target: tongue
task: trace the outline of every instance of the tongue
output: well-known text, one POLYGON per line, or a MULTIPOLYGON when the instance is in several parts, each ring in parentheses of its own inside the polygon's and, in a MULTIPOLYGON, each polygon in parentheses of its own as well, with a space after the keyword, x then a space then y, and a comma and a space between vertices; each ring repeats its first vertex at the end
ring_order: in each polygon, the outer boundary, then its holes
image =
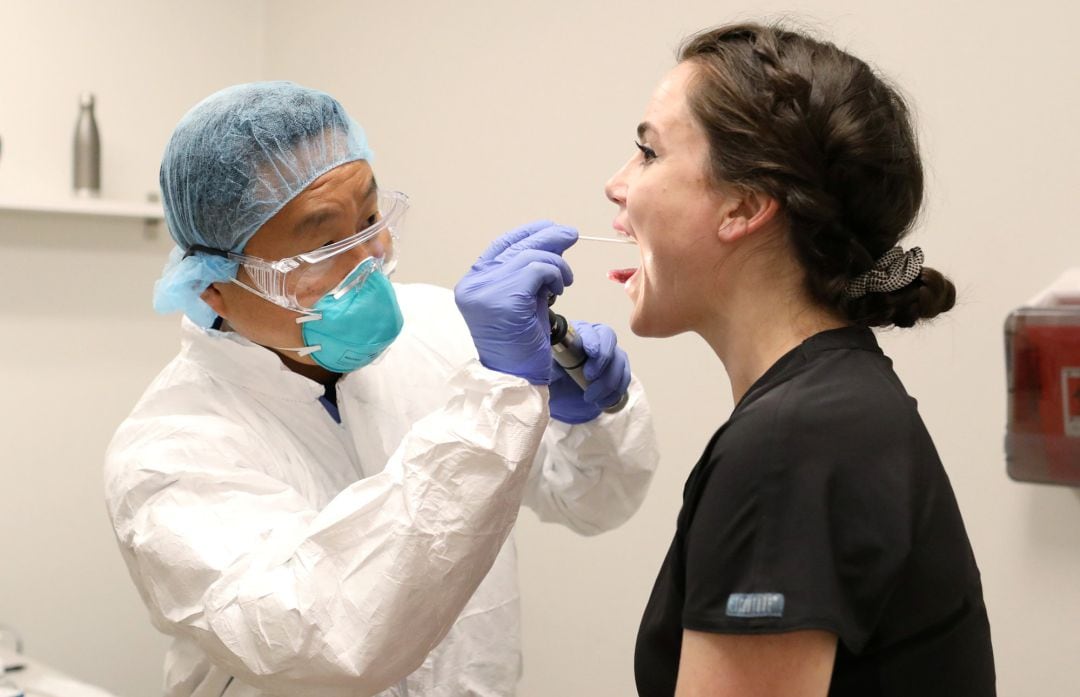
POLYGON ((638 268, 627 268, 625 269, 616 269, 609 271, 607 275, 608 279, 622 284, 626 283, 636 272, 638 268))

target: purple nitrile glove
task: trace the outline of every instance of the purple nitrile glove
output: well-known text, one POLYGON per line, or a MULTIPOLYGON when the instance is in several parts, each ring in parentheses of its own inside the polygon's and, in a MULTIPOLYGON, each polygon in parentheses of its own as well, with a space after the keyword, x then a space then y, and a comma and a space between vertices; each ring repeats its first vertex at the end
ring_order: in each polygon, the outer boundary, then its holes
POLYGON ((487 368, 523 378, 534 384, 549 384, 551 377, 550 327, 547 312, 549 296, 561 294, 565 286, 572 283, 573 273, 561 254, 578 240, 577 230, 548 221, 537 221, 514 230, 495 240, 455 287, 455 299, 470 331, 481 362, 487 368))
POLYGON ((556 362, 552 361, 552 381, 550 387, 549 407, 552 418, 571 424, 581 424, 592 420, 599 416, 603 408, 614 405, 628 389, 631 373, 627 353, 617 346, 616 333, 607 325, 573 321, 572 325, 580 338, 587 357, 583 370, 589 387, 584 391, 556 362))

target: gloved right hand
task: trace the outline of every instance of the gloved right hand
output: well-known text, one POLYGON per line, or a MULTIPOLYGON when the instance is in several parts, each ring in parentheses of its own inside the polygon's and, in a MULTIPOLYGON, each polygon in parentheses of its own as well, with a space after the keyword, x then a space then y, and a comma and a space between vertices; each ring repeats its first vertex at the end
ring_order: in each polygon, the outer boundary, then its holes
POLYGON ((551 376, 551 348, 548 318, 548 297, 560 294, 573 280, 572 270, 560 255, 578 240, 576 229, 557 225, 550 221, 537 221, 513 230, 494 241, 455 287, 455 300, 467 324, 482 363, 487 368, 524 378, 534 384, 549 384, 551 376))

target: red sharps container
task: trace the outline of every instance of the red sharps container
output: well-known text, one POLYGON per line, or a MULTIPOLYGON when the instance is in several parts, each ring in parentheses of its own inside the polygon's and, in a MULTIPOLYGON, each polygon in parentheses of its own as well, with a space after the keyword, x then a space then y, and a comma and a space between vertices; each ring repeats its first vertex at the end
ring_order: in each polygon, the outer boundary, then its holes
POLYGON ((1080 486, 1080 305, 1046 307, 1023 307, 1009 314, 1005 327, 1008 392, 1008 421, 1005 445, 1008 475, 1017 480, 1080 486))

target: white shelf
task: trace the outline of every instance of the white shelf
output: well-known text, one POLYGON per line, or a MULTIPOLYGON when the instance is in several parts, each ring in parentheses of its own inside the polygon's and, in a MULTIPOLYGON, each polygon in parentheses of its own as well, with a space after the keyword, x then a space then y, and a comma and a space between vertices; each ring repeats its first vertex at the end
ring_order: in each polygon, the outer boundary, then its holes
POLYGON ((147 221, 159 221, 164 218, 161 203, 151 203, 71 197, 48 200, 16 200, 0 198, 0 212, 21 212, 47 214, 75 215, 135 219, 147 221))

